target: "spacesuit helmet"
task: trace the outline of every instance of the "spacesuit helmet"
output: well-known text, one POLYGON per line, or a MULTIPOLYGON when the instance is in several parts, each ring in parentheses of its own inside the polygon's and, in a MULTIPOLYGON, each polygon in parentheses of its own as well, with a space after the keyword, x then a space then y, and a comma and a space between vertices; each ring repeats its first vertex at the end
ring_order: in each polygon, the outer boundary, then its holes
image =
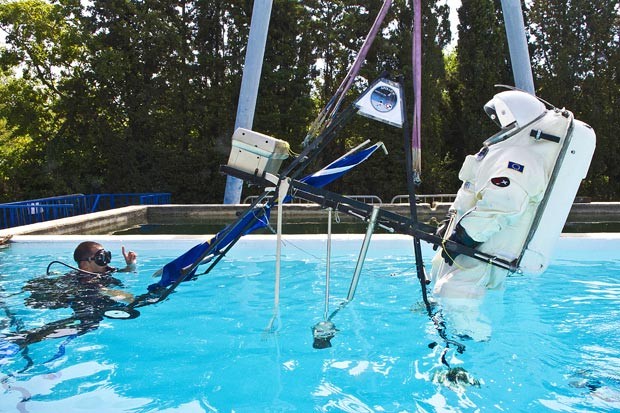
POLYGON ((497 94, 488 102, 484 106, 484 110, 491 119, 503 129, 510 127, 515 127, 520 128, 535 120, 545 113, 546 109, 544 104, 534 96, 526 92, 515 90, 509 90, 497 94))

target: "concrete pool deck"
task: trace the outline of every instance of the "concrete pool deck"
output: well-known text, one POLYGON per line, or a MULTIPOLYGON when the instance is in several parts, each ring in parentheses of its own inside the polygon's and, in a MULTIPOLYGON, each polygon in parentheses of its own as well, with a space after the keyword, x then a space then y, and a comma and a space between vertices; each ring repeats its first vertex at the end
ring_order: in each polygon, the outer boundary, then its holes
MULTIPOLYGON (((202 224, 225 225, 233 222, 237 218, 237 213, 245 210, 249 205, 243 204, 227 205, 217 204, 171 205, 146 205, 132 206, 38 223, 0 230, 0 238, 18 235, 77 235, 81 234, 100 235, 108 235, 123 229, 149 224, 202 224)), ((620 202, 573 203, 567 222, 572 223, 605 222, 620 222, 620 202)), ((327 222, 327 213, 316 204, 288 204, 283 206, 283 222, 319 224, 327 222)), ((422 222, 428 222, 434 218, 442 220, 451 203, 437 203, 433 206, 424 203, 418 205, 418 219, 422 222)), ((409 217, 409 204, 383 204, 380 208, 409 217)), ((339 214, 341 222, 361 222, 357 219, 343 213, 339 214)), ((277 210, 273 209, 271 219, 273 223, 277 219, 277 210)))

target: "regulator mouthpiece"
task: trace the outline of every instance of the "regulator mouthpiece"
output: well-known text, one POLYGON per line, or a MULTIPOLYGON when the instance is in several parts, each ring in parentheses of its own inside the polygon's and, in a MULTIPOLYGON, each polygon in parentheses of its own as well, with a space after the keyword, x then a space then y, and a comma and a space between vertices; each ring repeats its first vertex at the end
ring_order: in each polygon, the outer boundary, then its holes
POLYGON ((335 335, 338 330, 336 329, 334 324, 330 321, 322 321, 315 325, 312 329, 314 341, 313 342, 313 348, 318 349, 322 349, 331 347, 331 343, 330 341, 335 335))

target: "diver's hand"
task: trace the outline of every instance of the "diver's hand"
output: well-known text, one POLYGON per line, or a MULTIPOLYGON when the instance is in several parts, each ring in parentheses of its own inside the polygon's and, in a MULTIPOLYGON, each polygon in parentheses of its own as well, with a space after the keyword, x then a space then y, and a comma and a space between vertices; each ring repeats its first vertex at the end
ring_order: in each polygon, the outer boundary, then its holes
POLYGON ((127 265, 135 264, 137 259, 137 255, 135 252, 131 251, 125 251, 125 247, 123 245, 122 247, 122 253, 125 259, 127 265))
POLYGON ((124 246, 122 246, 122 253, 126 263, 126 268, 122 271, 134 271, 136 267, 137 258, 137 254, 135 252, 131 251, 126 251, 124 246))

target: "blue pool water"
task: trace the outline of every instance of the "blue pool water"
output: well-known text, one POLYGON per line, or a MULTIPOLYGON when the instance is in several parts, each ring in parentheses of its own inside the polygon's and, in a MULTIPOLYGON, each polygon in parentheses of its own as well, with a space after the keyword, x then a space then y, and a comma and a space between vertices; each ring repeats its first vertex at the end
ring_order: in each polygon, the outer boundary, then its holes
MULTIPOLYGON (((497 412, 620 412, 620 238, 599 233, 596 237, 563 237, 550 268, 541 276, 511 276, 505 293, 491 295, 484 309, 494 328, 489 342, 463 341, 467 348, 461 355, 451 348, 445 356, 452 366, 462 367, 480 382, 480 386, 449 386, 438 378, 446 371, 440 360, 444 345, 422 307, 419 284, 414 273, 411 238, 377 234, 373 239, 354 300, 333 318, 339 331, 328 349, 313 349, 311 327, 323 318, 325 290, 325 238, 318 236, 288 236, 283 248, 279 317, 275 332, 265 331, 273 313, 274 295, 275 241, 270 236, 249 236, 243 239, 211 274, 181 285, 166 302, 142 308, 140 317, 132 320, 104 320, 98 329, 66 342, 64 355, 55 358, 64 339, 51 339, 29 346, 27 356, 35 363, 24 371, 28 360, 22 353, 0 360, 0 412, 497 412)), ((21 287, 28 279, 43 275, 50 260, 68 261, 79 238, 32 239, 24 237, 0 251, 0 291, 3 310, 26 329, 71 315, 68 309, 47 310, 28 308, 21 287)), ((114 255, 112 264, 119 264, 121 244, 139 253, 138 273, 120 274, 128 291, 143 293, 156 269, 197 243, 198 239, 124 237, 97 237, 114 255)), ((361 236, 334 236, 331 264, 331 311, 347 296, 361 242, 361 236)), ((434 251, 423 243, 423 251, 427 266, 434 251)), ((10 330, 7 317, 2 317, 4 332, 10 330)), ((61 265, 51 268, 63 273, 61 265)))

